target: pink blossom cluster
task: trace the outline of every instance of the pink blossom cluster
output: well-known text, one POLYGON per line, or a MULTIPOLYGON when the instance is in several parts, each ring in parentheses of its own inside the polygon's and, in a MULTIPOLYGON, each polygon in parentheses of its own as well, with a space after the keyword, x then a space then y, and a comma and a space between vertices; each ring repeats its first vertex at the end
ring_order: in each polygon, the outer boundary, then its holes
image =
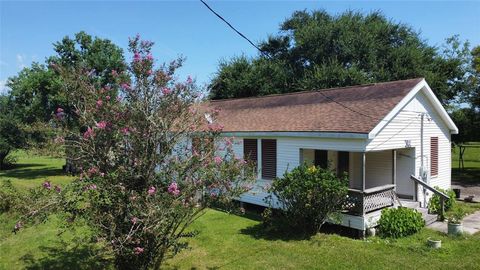
POLYGON ((88 190, 96 190, 97 188, 96 184, 89 184, 91 185, 88 185, 83 189, 88 190))
POLYGON ((168 193, 173 194, 171 195, 178 196, 180 194, 180 190, 177 183, 176 182, 172 182, 169 186, 168 189, 168 193))
POLYGON ((107 127, 108 123, 105 121, 101 121, 97 123, 96 126, 97 128, 101 129, 105 129, 107 127))
POLYGON ((83 138, 86 139, 93 138, 95 134, 94 135, 94 130, 90 127, 89 126, 85 132, 84 131, 83 138))
POLYGON ((46 181, 42 184, 43 188, 50 190, 51 188, 51 182, 50 181, 46 181))
POLYGON ((217 156, 214 157, 214 162, 218 165, 222 163, 223 159, 221 157, 217 156))
POLYGON ((148 195, 152 195, 156 193, 156 188, 153 186, 151 186, 147 191, 148 195))
POLYGON ((143 253, 144 252, 144 248, 140 247, 135 247, 134 249, 134 253, 137 255, 139 255, 143 253))

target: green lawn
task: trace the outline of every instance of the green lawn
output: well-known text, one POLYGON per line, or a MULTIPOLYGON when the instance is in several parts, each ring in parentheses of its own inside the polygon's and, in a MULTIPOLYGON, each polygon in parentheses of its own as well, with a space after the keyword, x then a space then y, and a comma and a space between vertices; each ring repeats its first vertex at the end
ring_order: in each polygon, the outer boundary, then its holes
POLYGON ((459 151, 458 147, 455 147, 452 152, 452 181, 458 183, 466 185, 480 185, 480 143, 470 143, 479 146, 478 148, 467 148, 464 153, 464 163, 465 169, 460 171, 458 162, 459 156, 459 151))
MULTIPOLYGON (((381 239, 374 237, 364 241, 332 234, 320 233, 310 239, 289 238, 284 236, 264 233, 256 215, 242 216, 231 215, 217 210, 210 209, 192 225, 191 229, 199 232, 196 238, 190 239, 191 249, 183 251, 174 258, 167 261, 167 269, 393 269, 415 268, 424 269, 477 269, 480 262, 480 234, 456 238, 448 237, 440 233, 426 229, 413 236, 394 241, 381 239), (442 240, 442 250, 431 250, 425 245, 428 237, 442 240)), ((112 268, 108 256, 100 254, 98 246, 85 244, 75 244, 74 238, 89 234, 88 226, 78 224, 74 231, 59 229, 60 223, 58 218, 53 216, 47 223, 25 229, 16 234, 11 233, 16 217, 11 214, 0 214, 0 269, 97 269, 112 268)), ((59 184, 68 182, 71 178, 62 174, 60 170, 64 160, 41 157, 33 157, 21 152, 20 168, 0 173, 0 180, 9 179, 18 187, 35 186, 47 179, 59 184)))
POLYGON ((23 189, 38 186, 45 181, 50 181, 54 184, 58 184, 62 185, 72 180, 73 178, 64 174, 62 171, 62 167, 65 163, 65 159, 54 158, 42 156, 35 156, 23 151, 19 151, 14 154, 18 159, 18 161, 14 168, 9 170, 0 171, 0 181, 9 179, 16 188, 23 189))

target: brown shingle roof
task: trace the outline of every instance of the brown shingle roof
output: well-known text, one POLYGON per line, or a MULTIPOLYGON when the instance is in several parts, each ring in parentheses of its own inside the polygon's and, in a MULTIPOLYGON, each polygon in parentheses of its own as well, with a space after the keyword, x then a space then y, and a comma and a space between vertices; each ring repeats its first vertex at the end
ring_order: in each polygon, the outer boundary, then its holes
POLYGON ((369 133, 422 79, 422 78, 340 88, 283 94, 259 97, 209 101, 209 107, 221 109, 217 119, 224 127, 224 132, 285 131, 307 132, 311 131, 328 132, 369 133))

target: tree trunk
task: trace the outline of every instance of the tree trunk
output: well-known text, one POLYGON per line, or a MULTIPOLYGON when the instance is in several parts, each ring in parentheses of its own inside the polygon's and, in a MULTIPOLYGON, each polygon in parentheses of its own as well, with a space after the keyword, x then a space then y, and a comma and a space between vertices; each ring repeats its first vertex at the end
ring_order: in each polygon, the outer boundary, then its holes
POLYGON ((8 150, 6 151, 0 151, 0 170, 3 170, 5 165, 5 160, 8 155, 11 152, 8 150))

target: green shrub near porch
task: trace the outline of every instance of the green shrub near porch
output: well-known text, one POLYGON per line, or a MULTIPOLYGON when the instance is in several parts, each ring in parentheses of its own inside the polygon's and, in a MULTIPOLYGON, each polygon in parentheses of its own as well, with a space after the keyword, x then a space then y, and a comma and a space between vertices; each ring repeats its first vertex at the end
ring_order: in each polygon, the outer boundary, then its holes
POLYGON ((278 178, 273 181, 270 191, 272 195, 267 197, 267 201, 272 207, 273 199, 276 197, 282 210, 279 217, 290 226, 305 232, 318 232, 323 224, 329 219, 335 219, 335 214, 339 213, 346 198, 348 191, 348 178, 346 175, 338 176, 334 171, 304 164, 284 174, 282 178, 278 178))
MULTIPOLYGON (((437 186, 433 187, 439 191, 448 195, 450 197, 445 202, 444 206, 444 210, 447 211, 451 209, 455 205, 456 201, 456 195, 454 191, 450 189, 446 190, 442 189, 437 186)), ((428 208, 430 213, 440 214, 441 212, 441 207, 440 196, 436 194, 433 194, 429 201, 428 208)))
POLYGON ((379 221, 379 225, 380 235, 383 237, 395 238, 399 238, 414 234, 419 231, 425 226, 425 222, 422 217, 421 213, 413 209, 401 207, 397 208, 387 208, 382 210, 381 217, 379 221))

